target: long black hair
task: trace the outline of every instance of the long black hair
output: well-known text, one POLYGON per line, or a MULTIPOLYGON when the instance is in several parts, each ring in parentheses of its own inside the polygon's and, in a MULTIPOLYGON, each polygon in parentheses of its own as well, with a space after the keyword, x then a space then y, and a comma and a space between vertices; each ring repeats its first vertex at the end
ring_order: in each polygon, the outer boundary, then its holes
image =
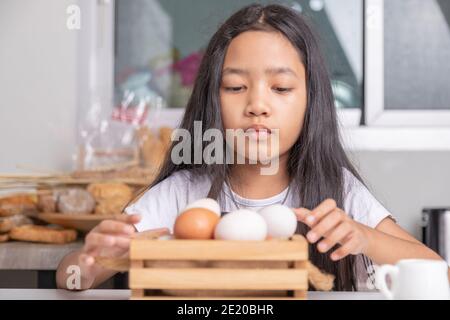
MULTIPOLYGON (((363 181, 346 155, 340 140, 333 95, 329 75, 315 35, 303 17, 296 11, 280 5, 264 5, 255 4, 243 8, 226 20, 210 40, 198 71, 192 94, 188 102, 180 127, 187 130, 194 138, 194 121, 200 121, 204 129, 215 128, 224 132, 221 116, 220 98, 219 93, 224 59, 230 42, 241 33, 252 30, 278 32, 285 36, 297 50, 306 70, 307 80, 307 105, 302 132, 290 151, 288 159, 288 173, 296 188, 299 202, 302 207, 312 209, 327 198, 333 198, 342 209, 345 189, 343 172, 344 168, 351 172, 358 180, 363 181)), ((158 175, 149 188, 157 184, 179 170, 187 169, 194 172, 193 177, 207 174, 212 182, 208 197, 218 199, 221 195, 223 184, 228 182, 230 167, 224 160, 221 164, 203 164, 185 163, 176 165, 170 159, 171 150, 175 145, 175 141, 169 151, 158 175)), ((310 245, 310 260, 318 267, 336 276, 335 290, 356 290, 355 257, 351 255, 337 262, 330 261, 329 254, 319 253, 315 245, 310 245)), ((305 235, 309 228, 302 223, 298 223, 297 233, 305 235)), ((205 142, 193 140, 191 144, 200 143, 205 147, 205 142)))

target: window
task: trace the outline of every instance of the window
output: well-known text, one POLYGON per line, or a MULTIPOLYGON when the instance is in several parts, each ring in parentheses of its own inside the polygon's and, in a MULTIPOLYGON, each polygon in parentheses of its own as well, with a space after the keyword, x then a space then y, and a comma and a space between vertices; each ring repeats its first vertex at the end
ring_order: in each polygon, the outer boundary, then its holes
POLYGON ((367 15, 366 28, 366 124, 371 125, 394 126, 429 126, 450 125, 450 4, 449 0, 366 0, 367 15))
MULTIPOLYGON (((275 1, 289 6, 303 14, 311 21, 321 40, 331 77, 339 117, 349 149, 378 150, 450 150, 450 62, 450 0, 309 0, 275 1)), ((217 28, 231 13, 254 0, 130 0, 79 0, 85 19, 80 34, 80 75, 79 79, 80 117, 93 117, 90 106, 98 104, 109 112, 123 101, 125 90, 132 88, 135 92, 160 96, 166 107, 158 120, 164 125, 173 125, 182 114, 191 90, 196 69, 207 42, 217 28)), ((263 4, 274 1, 256 1, 263 4)))
MULTIPOLYGON (((126 89, 140 81, 149 84, 150 90, 164 98, 168 108, 183 108, 186 104, 191 91, 195 75, 203 52, 209 39, 221 23, 237 9, 255 2, 251 0, 180 0, 115 0, 115 104, 120 103, 126 89)), ((342 119, 345 123, 359 125, 362 105, 363 53, 363 8, 361 0, 346 0, 344 7, 341 0, 298 0, 296 1, 277 1, 302 13, 311 21, 322 41, 325 56, 331 76, 336 105, 343 115, 342 119)), ((274 1, 258 1, 264 5, 274 1)))

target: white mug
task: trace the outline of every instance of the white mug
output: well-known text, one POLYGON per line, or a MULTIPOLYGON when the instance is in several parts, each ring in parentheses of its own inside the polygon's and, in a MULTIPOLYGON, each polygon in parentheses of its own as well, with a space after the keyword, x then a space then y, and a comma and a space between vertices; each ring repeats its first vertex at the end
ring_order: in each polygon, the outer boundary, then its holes
POLYGON ((407 259, 399 261, 396 265, 381 265, 376 272, 375 278, 377 287, 387 299, 426 300, 426 299, 437 300, 445 300, 450 299, 448 272, 448 266, 445 261, 420 259, 407 259), (389 289, 385 277, 389 275, 391 279, 391 285, 389 289))

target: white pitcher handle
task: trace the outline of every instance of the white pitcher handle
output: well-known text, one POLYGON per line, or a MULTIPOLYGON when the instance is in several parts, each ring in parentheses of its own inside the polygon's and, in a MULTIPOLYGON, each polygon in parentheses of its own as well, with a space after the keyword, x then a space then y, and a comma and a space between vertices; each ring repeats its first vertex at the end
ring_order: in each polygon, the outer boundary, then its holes
POLYGON ((381 265, 376 272, 375 276, 376 284, 377 287, 380 291, 387 299, 392 300, 394 299, 394 296, 392 290, 388 288, 386 281, 386 276, 389 275, 391 279, 391 288, 395 284, 393 283, 397 281, 397 277, 399 270, 397 266, 391 265, 381 265))

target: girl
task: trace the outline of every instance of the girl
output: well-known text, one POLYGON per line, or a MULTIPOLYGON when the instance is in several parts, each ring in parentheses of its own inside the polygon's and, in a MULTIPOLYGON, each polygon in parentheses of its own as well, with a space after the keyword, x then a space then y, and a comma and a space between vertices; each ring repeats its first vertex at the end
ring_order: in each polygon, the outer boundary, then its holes
MULTIPOLYGON (((79 265, 81 269, 81 289, 93 288, 114 274, 95 263, 95 256, 126 257, 132 233, 165 227, 172 230, 177 213, 193 200, 206 197, 218 199, 224 213, 240 208, 258 209, 271 204, 282 203, 295 209, 299 222, 297 232, 306 236, 310 244, 310 258, 315 265, 336 276, 335 290, 358 290, 367 278, 369 261, 377 264, 394 263, 403 258, 420 258, 441 259, 438 255, 420 243, 395 223, 389 212, 371 195, 345 154, 339 138, 336 114, 331 86, 318 44, 310 28, 296 11, 277 5, 252 5, 242 9, 230 17, 213 36, 208 46, 180 127, 187 130, 194 138, 194 121, 200 121, 204 129, 214 128, 223 132, 227 129, 255 130, 258 143, 269 143, 274 129, 279 129, 279 149, 270 156, 278 158, 278 171, 271 175, 261 175, 260 170, 266 165, 261 163, 229 164, 225 161, 213 164, 175 164, 168 156, 157 178, 143 195, 125 210, 127 214, 119 221, 104 221, 87 234, 84 248, 65 257, 58 268, 57 281, 59 287, 66 288, 67 266, 79 265)), ((242 151, 248 159, 250 149, 242 151)))

